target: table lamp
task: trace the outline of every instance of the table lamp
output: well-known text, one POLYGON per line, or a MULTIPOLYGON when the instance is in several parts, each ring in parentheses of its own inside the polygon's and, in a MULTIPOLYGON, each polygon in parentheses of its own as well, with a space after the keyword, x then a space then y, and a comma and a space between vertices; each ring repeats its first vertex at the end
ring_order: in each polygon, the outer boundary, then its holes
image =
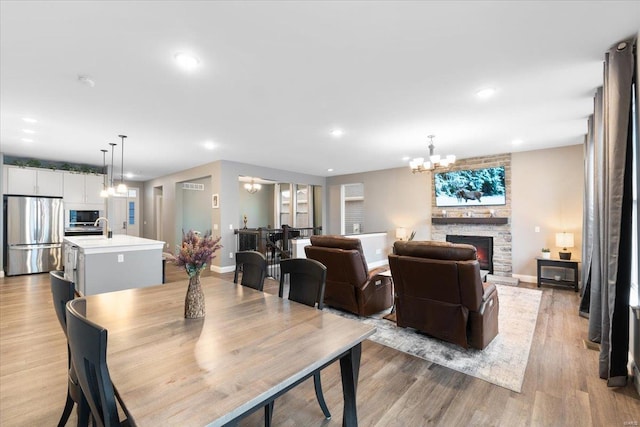
POLYGON ((564 248, 559 252, 560 259, 565 260, 571 260, 571 252, 567 252, 567 248, 571 248, 574 247, 574 237, 573 233, 561 232, 563 233, 556 233, 556 246, 564 248))
POLYGON ((407 232, 406 228, 399 227, 401 228, 396 228, 396 238, 400 240, 405 240, 407 236, 407 232))

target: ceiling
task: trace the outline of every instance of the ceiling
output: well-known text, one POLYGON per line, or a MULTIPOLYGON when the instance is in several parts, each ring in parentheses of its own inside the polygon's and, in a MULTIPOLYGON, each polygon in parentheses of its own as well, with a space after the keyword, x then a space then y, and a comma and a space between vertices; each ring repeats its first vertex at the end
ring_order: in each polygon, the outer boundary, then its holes
POLYGON ((435 134, 436 154, 454 154, 459 158, 582 144, 595 88, 602 84, 602 62, 605 51, 622 39, 635 36, 640 28, 640 1, 452 1, 210 2, 204 1, 28 2, 0 1, 0 149, 5 155, 102 165, 102 152, 112 142, 120 144, 119 134, 126 134, 124 170, 133 174, 133 180, 145 180, 221 159, 322 176, 328 176, 405 166, 407 157, 427 156, 428 135, 435 134), (189 73, 177 67, 174 57, 177 52, 192 52, 201 63, 189 73), (496 89, 493 98, 480 100, 475 92, 488 87, 496 89), (87 76, 95 83, 93 87, 79 80, 79 75, 87 76), (338 127, 345 132, 339 139, 330 134, 338 127), (38 120, 35 124, 24 123, 24 116, 38 120))

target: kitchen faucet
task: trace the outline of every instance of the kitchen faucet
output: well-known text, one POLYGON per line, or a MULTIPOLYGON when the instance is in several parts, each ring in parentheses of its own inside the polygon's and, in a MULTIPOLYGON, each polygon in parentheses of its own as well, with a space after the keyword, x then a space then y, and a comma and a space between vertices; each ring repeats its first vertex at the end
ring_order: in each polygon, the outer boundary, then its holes
POLYGON ((105 231, 107 235, 107 238, 111 238, 112 236, 112 232, 109 228, 109 220, 105 217, 98 217, 94 223, 95 228, 96 227, 99 225, 99 221, 102 220, 104 220, 106 224, 106 228, 105 231))

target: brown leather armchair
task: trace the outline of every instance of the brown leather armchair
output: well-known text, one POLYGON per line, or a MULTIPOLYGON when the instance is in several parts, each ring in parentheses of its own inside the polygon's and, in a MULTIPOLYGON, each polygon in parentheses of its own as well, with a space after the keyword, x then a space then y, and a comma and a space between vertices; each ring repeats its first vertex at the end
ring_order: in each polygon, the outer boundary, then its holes
POLYGON ((317 260, 326 266, 327 272, 324 303, 329 306, 345 310, 362 316, 366 316, 377 313, 389 308, 393 305, 393 285, 390 277, 377 275, 381 272, 389 269, 385 267, 378 268, 369 272, 360 241, 359 239, 328 235, 326 236, 311 236, 311 246, 306 246, 305 251, 307 258, 317 260))
POLYGON ((411 327, 443 340, 454 343, 466 348, 471 347, 483 350, 498 333, 498 319, 499 307, 497 290, 494 284, 482 282, 476 254, 476 248, 472 245, 425 241, 396 241, 394 245, 394 253, 388 257, 395 287, 397 325, 401 327, 411 327))

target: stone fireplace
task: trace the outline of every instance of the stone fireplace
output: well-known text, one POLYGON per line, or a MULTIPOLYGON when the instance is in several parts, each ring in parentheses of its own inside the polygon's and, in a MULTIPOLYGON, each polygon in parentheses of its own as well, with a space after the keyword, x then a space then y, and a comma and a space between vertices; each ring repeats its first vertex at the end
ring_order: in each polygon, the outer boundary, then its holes
POLYGON ((452 235, 446 234, 446 242, 468 244, 476 247, 477 253, 477 258, 480 265, 480 269, 489 271, 489 274, 494 274, 493 263, 493 236, 476 236, 452 235))
POLYGON ((447 236, 456 236, 463 243, 473 244, 478 250, 478 258, 486 258, 486 262, 481 260, 481 269, 490 271, 493 275, 510 277, 512 273, 511 222, 511 154, 504 154, 458 160, 450 169, 454 170, 477 169, 498 166, 505 166, 506 205, 486 206, 475 206, 471 202, 466 206, 446 207, 436 207, 435 192, 432 187, 431 241, 448 241, 447 236), (478 244, 469 242, 468 238, 486 238, 486 241, 491 241, 491 254, 484 255, 485 249, 480 249, 478 244))

